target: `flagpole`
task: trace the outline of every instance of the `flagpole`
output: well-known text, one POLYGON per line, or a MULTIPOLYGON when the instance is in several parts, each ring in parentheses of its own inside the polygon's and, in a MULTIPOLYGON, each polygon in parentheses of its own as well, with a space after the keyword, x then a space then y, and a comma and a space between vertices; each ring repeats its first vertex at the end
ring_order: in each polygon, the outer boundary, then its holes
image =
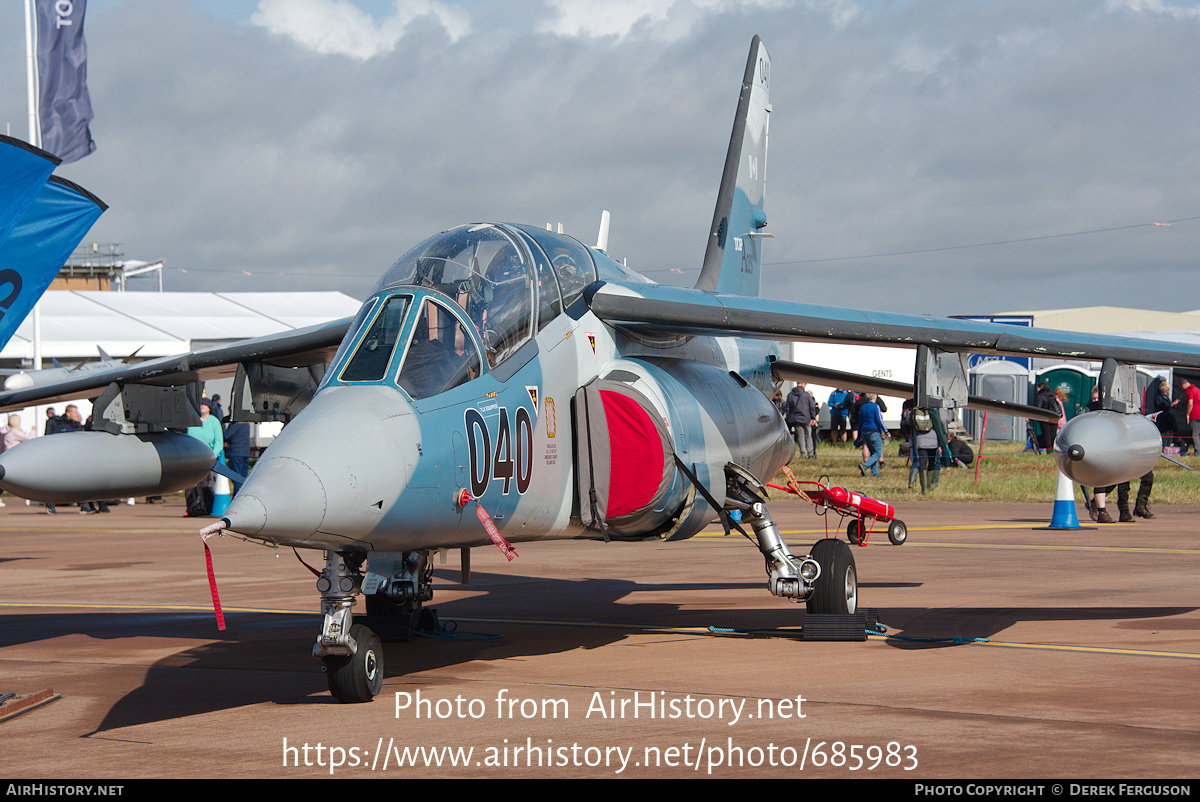
POLYGON ((26 43, 27 59, 27 88, 28 110, 29 143, 41 148, 40 126, 38 122, 37 107, 37 80, 35 18, 33 7, 34 0, 25 0, 26 43))
MULTIPOLYGON (((27 59, 27 87, 29 114, 29 142, 37 147, 41 148, 41 135, 38 114, 38 79, 37 72, 34 0, 25 0, 26 39, 27 59)), ((33 370, 40 370, 42 366, 42 342, 41 337, 40 298, 32 309, 33 349, 33 370)), ((38 429, 41 406, 36 406, 34 414, 34 427, 38 429)))

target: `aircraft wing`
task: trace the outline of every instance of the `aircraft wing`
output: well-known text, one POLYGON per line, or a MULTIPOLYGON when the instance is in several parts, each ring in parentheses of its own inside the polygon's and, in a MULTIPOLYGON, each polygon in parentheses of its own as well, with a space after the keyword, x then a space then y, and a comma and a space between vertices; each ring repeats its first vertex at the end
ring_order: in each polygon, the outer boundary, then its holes
POLYGON ((947 352, 1101 361, 1108 357, 1122 363, 1200 368, 1200 346, 1106 335, 1020 327, 957 319, 866 311, 745 296, 723 295, 683 288, 608 281, 591 286, 585 295, 591 311, 607 323, 647 337, 681 335, 736 336, 782 341, 826 342, 914 348, 920 345, 947 352))
MULTIPOLYGON (((777 380, 787 380, 813 382, 824 385, 904 398, 913 395, 913 382, 903 382, 856 374, 799 363, 778 360, 772 364, 772 372, 777 380)), ((973 395, 969 395, 967 406, 972 409, 1056 423, 1059 418, 1059 413, 1033 406, 973 395)))
POLYGON ((239 365, 255 364, 283 368, 305 367, 330 362, 349 326, 351 317, 331 322, 240 341, 203 350, 126 365, 115 366, 111 369, 10 391, 0 391, 0 411, 16 410, 37 404, 45 404, 83 398, 96 398, 111 384, 177 385, 234 375, 239 365))

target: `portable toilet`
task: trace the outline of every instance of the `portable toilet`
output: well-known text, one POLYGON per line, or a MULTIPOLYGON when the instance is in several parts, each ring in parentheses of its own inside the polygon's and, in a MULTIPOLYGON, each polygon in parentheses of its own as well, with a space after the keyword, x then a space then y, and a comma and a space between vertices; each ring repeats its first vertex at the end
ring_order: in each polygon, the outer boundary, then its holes
POLYGON ((1064 405, 1066 417, 1070 419, 1083 412, 1090 401, 1091 391, 1098 379, 1094 373, 1072 365, 1063 364, 1045 369, 1037 375, 1027 403, 1033 404, 1036 391, 1036 384, 1045 380, 1052 390, 1063 389, 1067 395, 1064 405))

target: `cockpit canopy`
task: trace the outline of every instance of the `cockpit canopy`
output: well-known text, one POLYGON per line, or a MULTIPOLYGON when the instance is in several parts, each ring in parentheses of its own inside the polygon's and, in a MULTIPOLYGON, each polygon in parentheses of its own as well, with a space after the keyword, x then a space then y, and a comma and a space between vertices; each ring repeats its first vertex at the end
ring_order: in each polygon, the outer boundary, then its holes
POLYGON ((527 226, 480 224, 455 228, 431 237, 408 252, 383 275, 352 326, 335 361, 335 380, 344 383, 394 380, 415 399, 447 390, 499 365, 533 337, 535 333, 581 298, 583 291, 598 278, 596 263, 588 249, 570 237, 527 226))

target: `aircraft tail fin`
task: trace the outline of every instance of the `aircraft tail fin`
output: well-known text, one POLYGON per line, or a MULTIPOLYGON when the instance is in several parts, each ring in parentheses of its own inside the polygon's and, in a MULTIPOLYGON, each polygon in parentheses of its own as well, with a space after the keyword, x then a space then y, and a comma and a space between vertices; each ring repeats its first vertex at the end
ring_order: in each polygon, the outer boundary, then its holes
POLYGON ((765 173, 770 106, 769 97, 770 57, 759 37, 755 36, 751 45, 702 269, 696 288, 726 294, 759 296, 761 268, 760 241, 766 235, 762 230, 767 222, 764 209, 765 191, 765 173))

